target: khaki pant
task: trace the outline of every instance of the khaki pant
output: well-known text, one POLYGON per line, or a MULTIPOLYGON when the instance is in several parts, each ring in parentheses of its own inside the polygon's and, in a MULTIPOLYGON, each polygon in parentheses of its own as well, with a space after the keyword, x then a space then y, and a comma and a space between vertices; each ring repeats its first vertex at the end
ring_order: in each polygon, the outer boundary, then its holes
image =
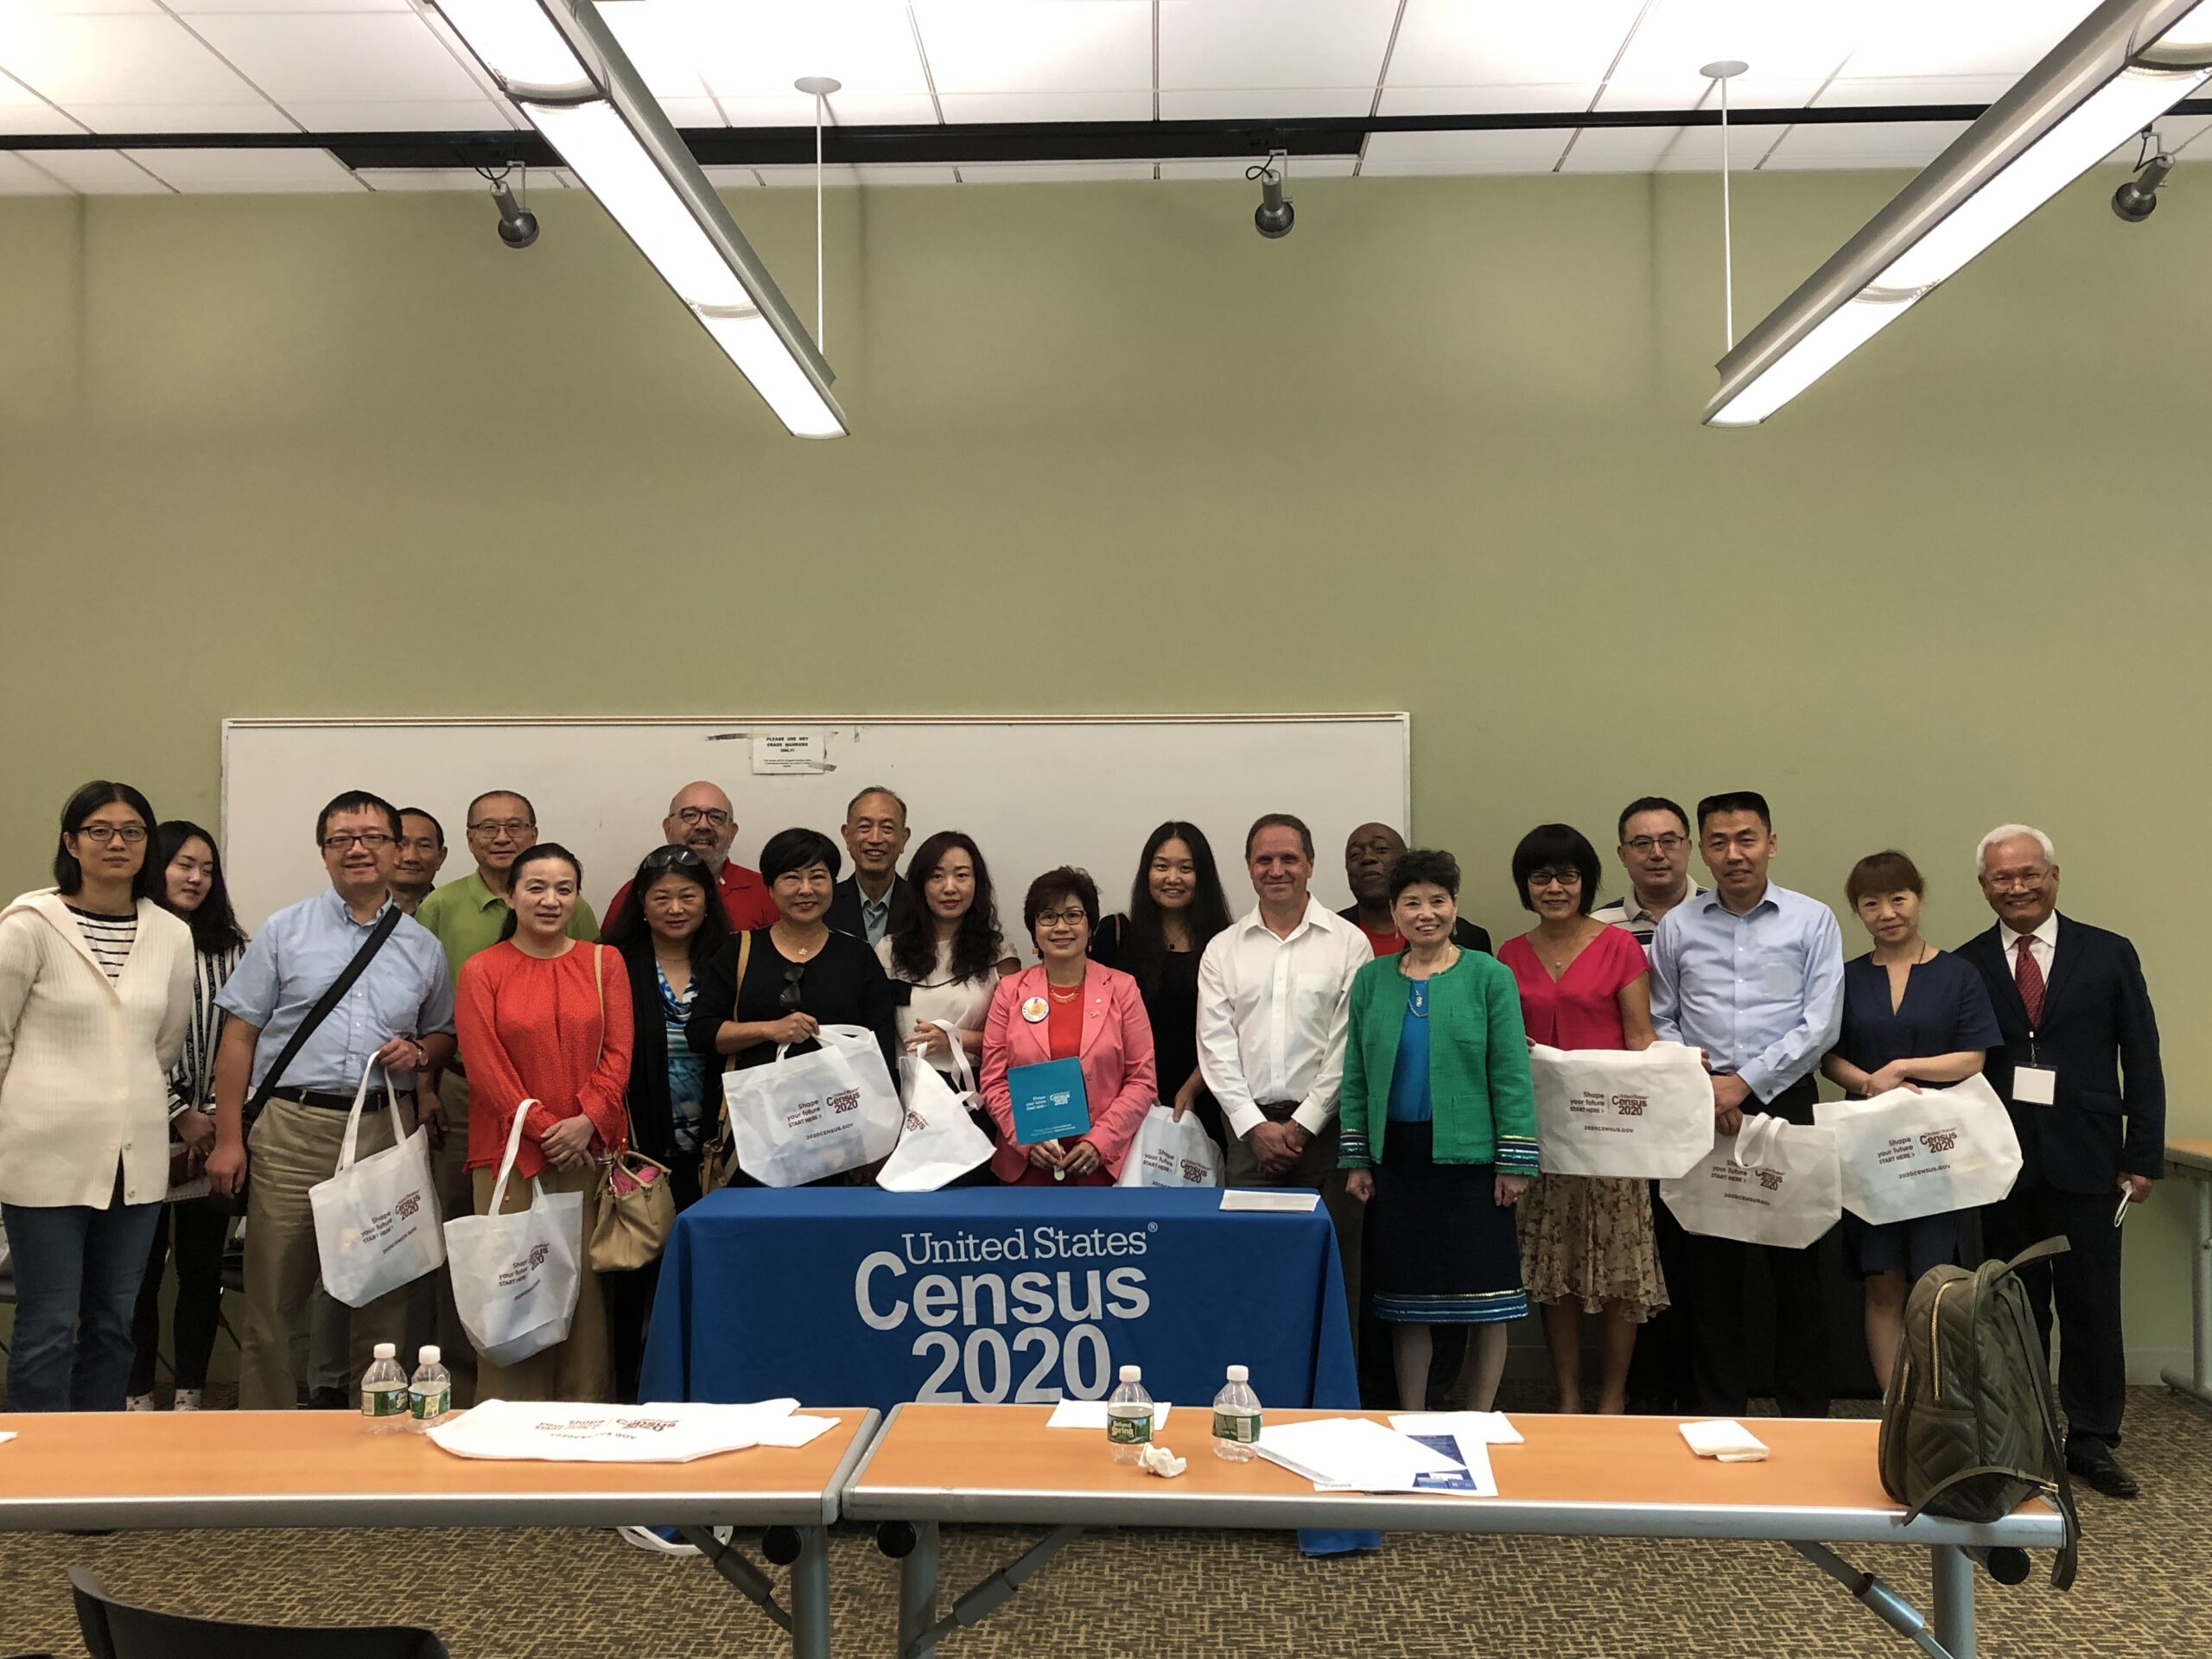
MULTIPOLYGON (((311 1294, 321 1265, 308 1189, 334 1173, 347 1120, 346 1112, 305 1105, 279 1095, 267 1102, 250 1136, 250 1190, 244 1276, 246 1307, 240 1365, 239 1405, 242 1409, 290 1409, 297 1403, 293 1346, 311 1317, 311 1294)), ((350 1332, 349 1376, 356 1379, 369 1369, 375 1344, 404 1339, 409 1287, 404 1287, 358 1310, 343 1309, 350 1332)), ((393 1144, 388 1114, 378 1109, 363 1111, 357 1144, 359 1157, 389 1149, 393 1144)), ((404 1125, 411 1133, 416 1117, 411 1099, 401 1107, 404 1125)))
MULTIPOLYGON (((549 1193, 581 1192, 583 1196, 581 1237, 577 1241, 581 1269, 579 1294, 569 1338, 511 1367, 499 1367, 477 1356, 477 1395, 481 1400, 606 1402, 612 1399, 611 1358, 607 1317, 599 1275, 588 1266, 588 1245, 597 1211, 600 1168, 594 1164, 581 1170, 544 1170, 534 1183, 517 1174, 510 1178, 501 1214, 528 1209, 537 1185, 549 1193)), ((473 1172, 474 1213, 488 1215, 498 1170, 483 1166, 473 1172)))
MULTIPOLYGON (((1338 1129, 1333 1120, 1320 1134, 1310 1136, 1300 1159, 1289 1172, 1278 1176, 1263 1171, 1246 1141, 1232 1134, 1225 1151, 1225 1182, 1231 1187, 1283 1186, 1317 1189, 1336 1232, 1346 1301, 1357 1351, 1364 1205, 1347 1194, 1345 1173, 1338 1169, 1338 1129)), ((1296 1103, 1262 1103, 1260 1109, 1270 1122, 1288 1121, 1296 1103)))
MULTIPOLYGON (((412 1286, 409 1320, 410 1347, 435 1342, 452 1377, 453 1402, 457 1408, 474 1404, 477 1395, 477 1357, 454 1307, 449 1269, 442 1267, 412 1286)), ((446 1126, 444 1137, 431 1151, 432 1179, 442 1217, 448 1219, 475 1213, 474 1183, 465 1166, 468 1143, 469 1085, 467 1078, 449 1068, 441 1075, 438 1092, 446 1126)))

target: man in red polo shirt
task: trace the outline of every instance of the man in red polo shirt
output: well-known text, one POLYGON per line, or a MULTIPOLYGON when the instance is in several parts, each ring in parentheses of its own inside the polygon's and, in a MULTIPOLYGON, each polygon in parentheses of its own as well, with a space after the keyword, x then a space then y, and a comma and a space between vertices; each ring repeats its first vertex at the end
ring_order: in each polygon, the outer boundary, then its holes
MULTIPOLYGON (((700 855, 716 874, 717 887, 728 924, 734 931, 743 931, 772 925, 779 916, 768 890, 757 871, 741 866, 728 856, 739 828, 729 796, 711 782, 696 781, 686 785, 674 796, 662 826, 667 844, 687 847, 700 855)), ((606 913, 609 923, 620 913, 631 893, 627 882, 615 895, 606 913)))

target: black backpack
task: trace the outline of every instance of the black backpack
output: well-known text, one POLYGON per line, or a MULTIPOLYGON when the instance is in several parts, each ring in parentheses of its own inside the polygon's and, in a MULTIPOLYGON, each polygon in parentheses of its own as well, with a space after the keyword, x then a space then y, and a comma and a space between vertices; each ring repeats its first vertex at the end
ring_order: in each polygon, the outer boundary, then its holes
POLYGON ((1988 1261, 1972 1271, 1946 1263, 1926 1273, 1913 1287, 1905 1309, 1904 1334, 1884 1404, 1878 1453, 1881 1480, 1889 1497, 1907 1506, 1909 1521, 1923 1512, 1983 1523, 2002 1519, 2035 1493, 2054 1497, 2065 1522, 2065 1535, 2050 1577, 2054 1588, 2069 1589, 2076 1572, 2080 1526, 2065 1462, 2046 1351, 2017 1268, 2069 1249, 2061 1236, 2035 1244, 2009 1262, 1988 1261))

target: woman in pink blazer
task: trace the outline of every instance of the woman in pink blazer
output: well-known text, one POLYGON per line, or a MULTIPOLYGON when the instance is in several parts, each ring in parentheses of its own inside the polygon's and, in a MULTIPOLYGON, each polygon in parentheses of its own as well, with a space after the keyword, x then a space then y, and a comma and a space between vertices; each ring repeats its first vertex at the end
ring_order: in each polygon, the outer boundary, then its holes
POLYGON ((1096 887, 1084 871, 1063 867, 1037 878, 1025 897, 1024 918, 1042 959, 1039 964, 998 982, 985 1020, 982 1083, 984 1100, 998 1128, 1000 1143, 989 1166, 1007 1184, 1109 1185, 1116 1178, 1137 1127, 1158 1096, 1152 1029, 1134 977, 1088 960, 1088 948, 1100 913, 1096 887), (1068 1057, 1079 1059, 1090 1117, 1090 1131, 1073 1141, 1051 1141, 1025 1148, 1014 1143, 1008 1071, 1014 1068, 1068 1057))

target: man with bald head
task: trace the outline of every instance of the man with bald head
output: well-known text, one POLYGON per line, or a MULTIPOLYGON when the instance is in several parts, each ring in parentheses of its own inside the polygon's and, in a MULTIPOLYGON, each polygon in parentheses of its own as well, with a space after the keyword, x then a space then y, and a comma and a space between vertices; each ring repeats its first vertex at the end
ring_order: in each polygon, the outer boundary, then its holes
MULTIPOLYGON (((661 828, 667 845, 685 847, 698 855, 712 871, 729 926, 737 932, 772 925, 778 915, 767 887, 758 873, 731 860, 728 855, 739 829, 730 797, 716 785, 704 780, 690 783, 673 796, 661 828)), ((609 922, 620 913, 631 890, 626 882, 609 904, 609 922)))
POLYGON ((1957 951, 1983 976, 2005 1043, 1987 1053, 1983 1077, 2008 1104, 2024 1160, 2011 1193, 1984 1212, 1984 1242, 1990 1255, 2008 1258, 2040 1240, 2063 1234, 2069 1249, 2021 1271, 2047 1351, 2055 1319, 2063 1332, 2058 1382, 2069 1470, 2104 1495, 2133 1498, 2139 1483, 2116 1459, 2125 1397, 2126 1359, 2121 1325, 2121 1228, 2125 1205, 2142 1203, 2163 1172, 2164 1090, 2156 1021, 2137 951, 2126 938, 2058 915, 2059 868, 2050 836, 2017 823, 1992 830, 1977 848, 1977 879, 1997 923, 1957 951))
MULTIPOLYGON (((1353 924, 1366 936, 1376 957, 1396 955, 1404 950, 1404 941, 1391 914, 1388 883, 1392 864, 1408 849, 1404 838, 1395 828, 1380 823, 1366 823, 1355 829, 1347 839, 1344 854, 1346 880, 1356 903, 1337 914, 1353 924)), ((1455 925, 1452 942, 1462 949, 1492 954, 1491 939, 1485 930, 1462 916, 1455 925)))

